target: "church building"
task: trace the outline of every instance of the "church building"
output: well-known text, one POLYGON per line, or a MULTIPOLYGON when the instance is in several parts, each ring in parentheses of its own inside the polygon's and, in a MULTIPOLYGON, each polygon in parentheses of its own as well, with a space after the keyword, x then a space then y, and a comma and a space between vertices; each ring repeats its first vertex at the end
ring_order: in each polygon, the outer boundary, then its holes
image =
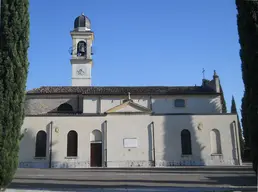
POLYGON ((25 103, 25 119, 21 130, 24 135, 20 144, 19 167, 26 168, 79 168, 102 167, 163 167, 180 166, 241 165, 237 118, 236 114, 222 113, 222 96, 219 77, 215 71, 211 80, 204 80, 200 86, 92 86, 91 79, 91 72, 93 64, 92 53, 92 46, 94 39, 94 34, 91 28, 90 20, 83 14, 74 20, 74 28, 71 32, 72 42, 71 54, 72 76, 72 86, 44 86, 27 91, 25 103))

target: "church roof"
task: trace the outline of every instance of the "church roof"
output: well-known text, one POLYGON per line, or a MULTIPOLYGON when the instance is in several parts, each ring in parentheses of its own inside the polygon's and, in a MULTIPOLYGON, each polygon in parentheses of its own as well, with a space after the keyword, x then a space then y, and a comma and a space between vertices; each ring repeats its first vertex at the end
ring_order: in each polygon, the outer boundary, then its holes
POLYGON ((27 95, 50 94, 71 94, 94 95, 127 95, 129 91, 132 95, 172 95, 191 94, 195 95, 196 94, 200 94, 205 95, 209 94, 211 95, 218 94, 212 88, 205 86, 130 86, 102 86, 104 87, 96 86, 41 86, 43 87, 33 89, 28 91, 27 90, 27 95))

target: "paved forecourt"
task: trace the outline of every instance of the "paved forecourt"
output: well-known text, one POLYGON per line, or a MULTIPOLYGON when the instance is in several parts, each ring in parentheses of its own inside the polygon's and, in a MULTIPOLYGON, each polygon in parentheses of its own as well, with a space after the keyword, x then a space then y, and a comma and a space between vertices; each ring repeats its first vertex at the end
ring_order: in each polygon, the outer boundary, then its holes
POLYGON ((12 184, 9 186, 8 191, 20 190, 24 191, 42 189, 54 191, 121 191, 125 190, 130 191, 192 191, 201 191, 214 190, 219 191, 227 189, 242 191, 257 191, 257 180, 250 166, 244 166, 242 167, 183 167, 163 168, 145 169, 141 168, 137 169, 117 169, 113 168, 87 169, 18 169, 12 184))

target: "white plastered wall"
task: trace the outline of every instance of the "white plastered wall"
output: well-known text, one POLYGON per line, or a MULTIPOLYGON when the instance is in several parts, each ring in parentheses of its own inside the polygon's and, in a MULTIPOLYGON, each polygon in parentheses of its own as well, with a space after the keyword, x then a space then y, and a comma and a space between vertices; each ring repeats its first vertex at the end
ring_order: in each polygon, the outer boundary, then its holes
MULTIPOLYGON (((236 121, 236 115, 166 115, 154 116, 146 114, 147 115, 117 115, 97 116, 41 117, 26 117, 21 131, 27 130, 25 136, 21 142, 20 155, 20 167, 47 167, 49 163, 49 154, 47 150, 47 157, 39 159, 34 158, 35 154, 35 138, 38 131, 43 130, 49 133, 49 128, 50 122, 53 122, 52 167, 68 167, 90 167, 90 133, 96 129, 102 131, 106 120, 107 124, 107 158, 103 150, 103 165, 107 162, 107 167, 122 167, 141 166, 143 167, 150 166, 154 159, 154 152, 155 158, 156 166, 193 165, 236 165, 242 162, 238 160, 239 156, 239 142, 236 146, 237 135, 236 132, 238 129, 233 127, 233 121, 236 121), (78 157, 73 159, 66 158, 67 144, 67 133, 71 130, 75 130, 78 134, 78 157), (215 128, 218 129, 221 137, 222 155, 211 156, 210 131, 215 128), (192 152, 192 156, 182 156, 180 134, 183 129, 187 129, 191 132, 192 152), (137 138, 138 144, 138 148, 124 148, 122 140, 126 138, 137 138), (153 148, 152 131, 153 127, 150 125, 154 121, 154 125, 155 153, 153 148)), ((47 149, 50 149, 48 144, 47 149)))
MULTIPOLYGON (((151 96, 153 97, 147 96, 132 96, 132 101, 147 108, 152 108, 152 111, 156 113, 221 113, 221 107, 220 96, 204 95, 205 96, 197 95, 193 95, 189 96, 151 96), (174 106, 175 99, 184 99, 186 102, 186 106, 182 108, 178 108, 174 106)), ((126 94, 125 96, 104 96, 100 97, 92 96, 85 96, 84 99, 84 106, 83 104, 84 113, 96 113, 96 109, 99 108, 99 112, 103 113, 112 108, 118 105, 122 104, 123 100, 127 98, 126 94), (94 101, 94 103, 91 102, 94 101)))

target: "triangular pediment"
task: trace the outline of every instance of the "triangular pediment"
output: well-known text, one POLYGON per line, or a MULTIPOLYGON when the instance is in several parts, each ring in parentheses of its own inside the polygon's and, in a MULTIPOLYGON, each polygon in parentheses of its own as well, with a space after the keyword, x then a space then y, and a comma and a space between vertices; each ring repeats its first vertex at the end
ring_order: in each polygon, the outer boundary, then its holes
POLYGON ((151 113, 151 110, 145 107, 135 103, 132 101, 128 101, 124 103, 119 105, 112 108, 107 111, 105 112, 109 114, 112 113, 151 113))

